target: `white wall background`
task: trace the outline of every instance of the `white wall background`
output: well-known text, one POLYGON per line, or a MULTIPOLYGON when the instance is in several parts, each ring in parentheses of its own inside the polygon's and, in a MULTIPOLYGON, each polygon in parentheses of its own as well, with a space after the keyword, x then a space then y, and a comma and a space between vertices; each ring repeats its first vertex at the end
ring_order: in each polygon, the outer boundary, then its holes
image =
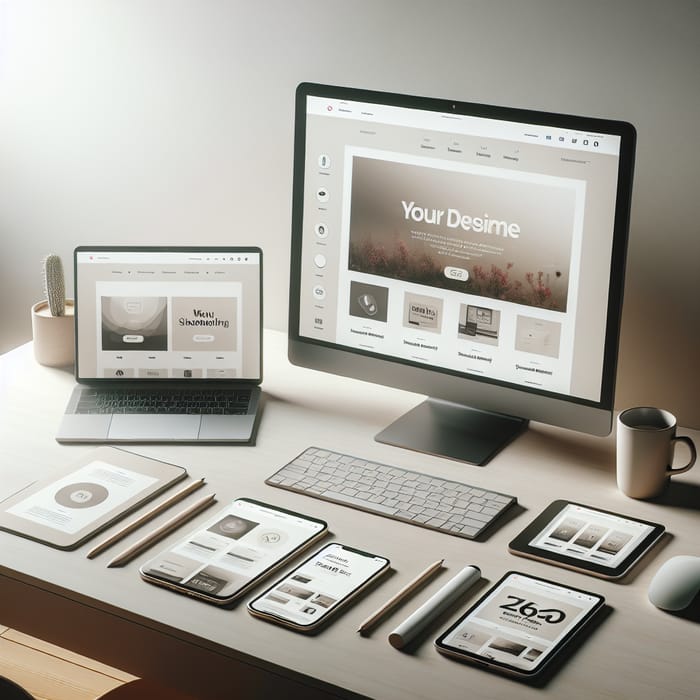
POLYGON ((29 306, 41 297, 40 260, 49 251, 59 252, 69 268, 73 246, 88 243, 256 243, 265 249, 265 323, 269 328, 286 329, 294 88, 303 80, 628 120, 638 127, 638 150, 618 387, 618 405, 655 404, 674 410, 683 424, 700 427, 700 284, 700 4, 695 0, 351 0, 276 0, 252 2, 205 0, 0 0, 0 353, 30 338, 29 306))

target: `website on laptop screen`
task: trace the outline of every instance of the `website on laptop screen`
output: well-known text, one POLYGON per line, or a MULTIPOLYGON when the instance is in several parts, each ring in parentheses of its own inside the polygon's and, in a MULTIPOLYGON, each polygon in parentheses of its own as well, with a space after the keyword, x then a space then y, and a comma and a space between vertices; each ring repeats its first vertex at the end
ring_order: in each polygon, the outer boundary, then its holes
POLYGON ((261 325, 261 255, 259 251, 222 250, 200 251, 127 251, 77 250, 76 255, 76 274, 78 379, 236 379, 259 380, 261 375, 260 341, 261 325))
POLYGON ((620 144, 619 135, 582 133, 566 129, 386 105, 309 96, 306 107, 306 148, 299 335, 416 363, 595 401, 600 399, 620 144))

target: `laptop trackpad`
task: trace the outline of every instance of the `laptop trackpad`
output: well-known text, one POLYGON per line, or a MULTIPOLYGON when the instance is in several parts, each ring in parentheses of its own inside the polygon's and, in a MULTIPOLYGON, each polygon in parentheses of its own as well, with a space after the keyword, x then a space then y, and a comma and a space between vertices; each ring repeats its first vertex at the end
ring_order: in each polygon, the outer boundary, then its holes
POLYGON ((137 441, 197 440, 202 416, 173 414, 161 415, 125 414, 115 414, 112 418, 108 435, 109 440, 137 441))

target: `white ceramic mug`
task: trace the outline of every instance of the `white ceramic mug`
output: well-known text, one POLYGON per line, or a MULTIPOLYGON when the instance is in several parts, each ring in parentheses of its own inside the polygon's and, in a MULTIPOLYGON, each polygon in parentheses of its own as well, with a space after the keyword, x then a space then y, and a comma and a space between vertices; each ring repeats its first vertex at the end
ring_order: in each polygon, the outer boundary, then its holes
POLYGON ((628 409, 620 413, 617 420, 617 484, 620 490, 628 496, 635 498, 651 498, 662 493, 671 476, 688 471, 696 461, 696 447, 688 436, 676 436, 676 417, 666 410, 649 407, 638 407, 628 409), (677 441, 686 443, 690 451, 690 460, 684 467, 672 467, 677 441))

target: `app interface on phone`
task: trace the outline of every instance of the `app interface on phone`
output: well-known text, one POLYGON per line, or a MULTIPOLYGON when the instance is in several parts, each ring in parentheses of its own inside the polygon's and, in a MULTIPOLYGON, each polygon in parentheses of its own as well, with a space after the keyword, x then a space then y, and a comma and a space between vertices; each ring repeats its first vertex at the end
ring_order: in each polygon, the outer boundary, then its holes
POLYGON ((243 500, 238 499, 172 548, 153 559, 143 567, 143 572, 207 595, 225 598, 233 595, 262 573, 324 529, 323 523, 308 520, 298 515, 278 510, 273 507, 243 500))
POLYGON ((337 544, 331 544, 324 548, 277 584, 261 598, 253 602, 253 606, 255 610, 276 615, 300 625, 310 625, 329 612, 360 586, 386 566, 387 562, 385 558, 360 553, 346 549, 337 544))
POLYGON ((579 505, 569 504, 528 544, 532 547, 561 554, 581 560, 593 562, 613 568, 617 566, 654 530, 647 524, 594 510, 579 505))
POLYGON ((600 599, 596 596, 518 574, 511 574, 441 641, 443 645, 479 656, 485 659, 529 671, 534 670, 584 617, 593 609, 600 599))

